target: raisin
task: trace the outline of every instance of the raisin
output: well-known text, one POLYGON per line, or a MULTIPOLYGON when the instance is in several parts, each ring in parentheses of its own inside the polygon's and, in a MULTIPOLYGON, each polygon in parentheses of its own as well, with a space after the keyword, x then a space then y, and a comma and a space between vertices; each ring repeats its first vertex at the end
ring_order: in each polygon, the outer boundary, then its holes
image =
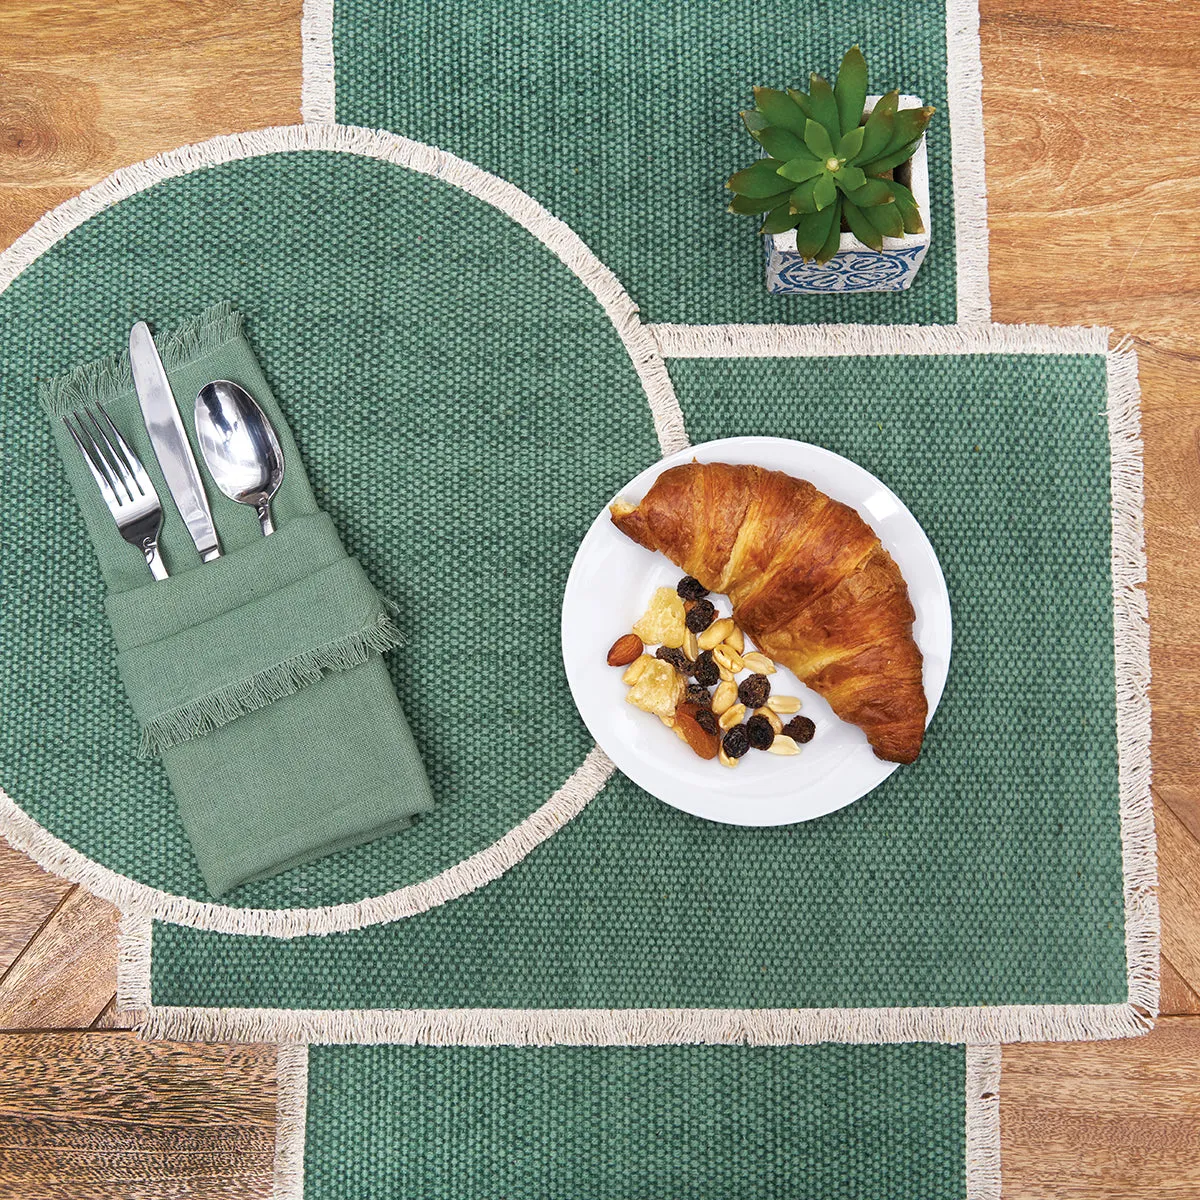
POLYGON ((750 718, 746 725, 746 733, 751 747, 760 750, 768 750, 773 743, 775 734, 770 722, 765 716, 755 715, 750 718))
POLYGON ((708 595, 708 589, 704 588, 697 579, 689 575, 682 578, 677 585, 676 592, 684 600, 699 600, 708 595))
POLYGON ((750 741, 745 728, 741 726, 736 726, 726 732, 722 744, 726 756, 732 759, 738 759, 746 754, 750 748, 750 741))
POLYGON ((765 705, 770 693, 770 684, 766 676, 761 674, 753 674, 741 682, 738 689, 738 699, 749 709, 756 709, 765 705))
POLYGON ((712 602, 706 599, 699 599, 689 609, 686 615, 686 625, 691 632, 699 634, 708 628, 716 618, 716 610, 712 602))
POLYGON ((713 686, 720 682, 720 669, 715 662, 711 651, 703 651, 696 662, 693 673, 697 683, 706 687, 713 686))
POLYGON ((686 688, 684 700, 688 702, 695 704, 702 708, 711 709, 712 697, 707 687, 697 684, 691 684, 686 688))
POLYGON ((698 707, 694 714, 695 721, 704 731, 712 735, 717 735, 719 728, 718 718, 710 708, 698 707))
POLYGON ((660 646, 656 652, 656 657, 672 665, 678 672, 686 677, 692 675, 695 664, 678 648, 660 646))
POLYGON ((782 732, 799 744, 807 743, 812 740, 815 732, 815 723, 810 719, 803 716, 796 716, 785 725, 782 732))

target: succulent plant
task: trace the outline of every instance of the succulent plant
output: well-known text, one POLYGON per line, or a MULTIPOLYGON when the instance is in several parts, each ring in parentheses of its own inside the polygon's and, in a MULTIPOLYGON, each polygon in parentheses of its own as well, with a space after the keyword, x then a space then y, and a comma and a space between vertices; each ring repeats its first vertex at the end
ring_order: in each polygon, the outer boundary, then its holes
POLYGON ((916 200, 910 190, 892 178, 893 171, 916 152, 934 108, 898 110, 899 91, 884 94, 863 122, 867 84, 867 63, 857 44, 844 55, 834 87, 818 74, 811 74, 809 92, 755 87, 756 108, 740 113, 746 126, 767 155, 730 178, 725 186, 735 193, 730 212, 765 214, 760 232, 774 234, 796 229, 797 248, 802 256, 824 264, 838 251, 843 220, 857 239, 879 251, 883 237, 923 232, 924 227, 916 200))

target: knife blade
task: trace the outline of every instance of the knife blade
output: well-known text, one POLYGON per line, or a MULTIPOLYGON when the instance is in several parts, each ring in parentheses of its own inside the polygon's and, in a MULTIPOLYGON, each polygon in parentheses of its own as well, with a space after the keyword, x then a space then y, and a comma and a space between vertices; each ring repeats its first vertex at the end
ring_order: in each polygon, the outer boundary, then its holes
POLYGON ((130 359, 134 385, 149 436, 171 496, 204 562, 220 557, 221 547, 196 461, 165 371, 150 331, 145 322, 137 322, 131 330, 129 340, 130 359))

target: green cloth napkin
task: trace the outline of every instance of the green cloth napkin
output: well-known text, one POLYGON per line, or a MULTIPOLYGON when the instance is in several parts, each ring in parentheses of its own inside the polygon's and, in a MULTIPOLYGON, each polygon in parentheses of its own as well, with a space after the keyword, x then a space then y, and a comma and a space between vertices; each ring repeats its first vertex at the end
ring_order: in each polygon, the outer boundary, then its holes
POLYGON ((63 463, 96 550, 108 591, 106 603, 121 677, 142 731, 140 754, 161 756, 204 879, 213 895, 403 828, 433 805, 426 774, 381 656, 402 640, 385 603, 355 560, 346 554, 331 520, 318 508, 293 439, 242 330, 241 316, 225 303, 156 340, 201 471, 224 553, 210 564, 202 563, 166 487, 148 438, 125 355, 86 365, 43 385, 41 402, 51 417, 63 463), (277 429, 286 470, 272 507, 277 532, 263 538, 253 509, 221 496, 205 470, 193 430, 193 403, 200 386, 216 378, 240 383, 257 399, 277 429), (165 514, 159 545, 171 578, 153 582, 140 552, 122 538, 60 416, 100 402, 151 475, 165 514))

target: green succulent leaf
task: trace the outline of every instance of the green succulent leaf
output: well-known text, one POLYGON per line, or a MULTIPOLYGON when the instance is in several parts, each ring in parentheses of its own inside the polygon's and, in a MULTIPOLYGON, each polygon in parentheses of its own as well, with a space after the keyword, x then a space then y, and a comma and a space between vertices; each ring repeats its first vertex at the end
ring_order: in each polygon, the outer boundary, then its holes
POLYGON ((757 135, 757 139, 771 157, 785 162, 798 158, 810 159, 815 162, 800 136, 788 130, 774 126, 763 130, 757 135))
POLYGON ((777 174, 778 169, 784 165, 780 160, 765 157, 746 169, 735 173, 726 183, 727 188, 739 195, 755 198, 772 196, 790 188, 790 182, 777 174))
POLYGON ((801 183, 792 193, 790 199, 790 207, 797 213, 804 214, 817 212, 817 208, 813 194, 818 179, 814 177, 801 183))
POLYGON ((811 156, 806 151, 804 157, 794 159, 784 164, 778 172, 783 178, 795 182, 802 182, 812 178, 824 172, 824 164, 811 156))
POLYGON ((884 235, 892 237, 902 237, 904 233, 903 219, 896 204, 892 203, 870 207, 861 211, 867 220, 884 235))
POLYGON ((756 109, 744 110, 739 114, 748 131, 754 136, 771 126, 765 115, 756 109))
POLYGON ((804 259, 814 258, 825 246, 839 208, 838 204, 833 204, 818 212, 804 215, 796 227, 797 247, 804 259))
POLYGON ((834 203, 837 195, 837 191, 833 176, 825 171, 816 180, 813 193, 814 201, 818 210, 822 210, 834 203))
POLYGON ((816 255, 816 261, 822 264, 832 259, 840 247, 841 231, 841 214, 842 202, 840 197, 832 207, 833 217, 826 239, 816 255))
POLYGON ((853 162, 860 152, 864 137, 865 130, 861 125, 842 135, 837 146, 837 156, 847 162, 853 162))
POLYGON ((810 151, 820 160, 824 161, 834 156, 833 146, 826 128, 818 121, 809 119, 806 124, 804 137, 805 143, 810 151))
POLYGON ((810 103, 813 110, 813 119, 824 127, 831 141, 835 141, 841 136, 840 120, 838 114, 837 104, 832 88, 824 78, 814 73, 810 78, 810 103))
POLYGON ((786 93, 801 110, 807 118, 812 118, 812 108, 810 99, 807 93, 799 90, 789 88, 786 93))
POLYGON ((892 91, 883 96, 875 105, 864 127, 864 138, 860 153, 860 160, 867 161, 882 154, 890 142, 894 120, 898 105, 899 91, 892 91))
POLYGON ((909 143, 915 143, 925 131, 935 111, 933 107, 927 106, 922 108, 901 110, 896 113, 893 123, 892 135, 884 149, 883 154, 889 154, 909 143))
POLYGON ((762 234, 773 234, 782 233, 794 228, 802 218, 801 214, 793 213, 788 204, 784 203, 769 212, 759 231, 762 234))
POLYGON ((754 87, 754 92, 757 108, 767 119, 770 125, 779 127, 803 136, 806 116, 787 93, 764 87, 754 87))
POLYGON ((867 218, 862 210, 852 201, 844 200, 843 205, 844 215, 851 232, 862 242, 877 251, 882 249, 882 234, 867 218))
POLYGON ((836 176, 835 181, 844 192, 849 192, 864 185, 866 181, 866 176, 860 168, 852 166, 843 166, 836 176))
POLYGON ((861 163, 862 169, 870 176, 879 176, 907 161, 915 152, 919 144, 919 140, 868 163, 861 163))
POLYGON ((924 227, 918 203, 910 190, 902 185, 893 181, 876 181, 884 184, 893 198, 903 222, 903 226, 905 234, 918 234, 924 232, 924 227))
POLYGON ((862 119, 867 91, 867 64, 859 47, 855 44, 845 55, 840 66, 834 91, 839 117, 841 133, 845 134, 859 127, 862 119))
POLYGON ((741 195, 735 195, 728 206, 728 211, 737 214, 756 215, 772 210, 780 204, 781 196, 776 194, 771 196, 754 198, 741 195))
POLYGON ((859 208, 872 207, 879 204, 892 202, 895 198, 888 181, 877 179, 866 179, 862 185, 852 190, 847 192, 847 198, 859 208))

